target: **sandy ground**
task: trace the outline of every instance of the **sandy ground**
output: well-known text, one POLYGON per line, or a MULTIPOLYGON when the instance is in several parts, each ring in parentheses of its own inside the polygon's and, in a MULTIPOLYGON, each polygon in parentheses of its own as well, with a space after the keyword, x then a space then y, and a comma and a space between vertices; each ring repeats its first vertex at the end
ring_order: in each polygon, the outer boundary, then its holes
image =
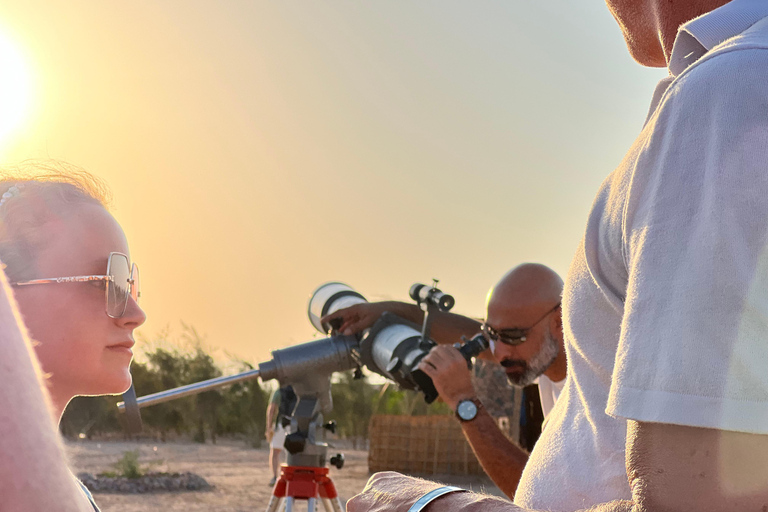
MULTIPOLYGON (((94 496, 103 512, 145 512, 158 510, 167 511, 202 512, 248 512, 265 510, 273 489, 266 484, 272 476, 267 466, 268 449, 249 449, 241 442, 220 441, 217 445, 188 443, 114 442, 80 441, 67 444, 74 472, 98 473, 107 469, 127 451, 139 449, 142 464, 153 463, 153 470, 176 472, 190 471, 202 476, 215 488, 208 492, 163 493, 139 495, 128 495, 99 493, 94 496)), ((369 477, 367 466, 367 451, 331 448, 328 455, 341 451, 346 457, 346 463, 341 471, 332 466, 330 474, 343 502, 361 491, 369 477)), ((453 485, 501 496, 500 492, 487 477, 437 475, 428 478, 453 485)), ((299 503, 295 510, 306 510, 305 503, 299 503)))

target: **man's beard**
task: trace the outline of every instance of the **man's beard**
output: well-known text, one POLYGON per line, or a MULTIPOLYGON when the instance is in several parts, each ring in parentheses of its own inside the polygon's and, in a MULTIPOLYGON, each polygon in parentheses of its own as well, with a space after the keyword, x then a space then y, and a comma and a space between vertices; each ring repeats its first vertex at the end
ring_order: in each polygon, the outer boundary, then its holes
POLYGON ((513 386, 522 387, 532 384, 535 379, 545 372, 557 357, 559 350, 559 346, 557 341, 549 332, 544 337, 544 342, 540 350, 530 361, 506 359, 500 363, 506 368, 518 367, 522 368, 522 372, 514 374, 507 373, 508 380, 513 386))

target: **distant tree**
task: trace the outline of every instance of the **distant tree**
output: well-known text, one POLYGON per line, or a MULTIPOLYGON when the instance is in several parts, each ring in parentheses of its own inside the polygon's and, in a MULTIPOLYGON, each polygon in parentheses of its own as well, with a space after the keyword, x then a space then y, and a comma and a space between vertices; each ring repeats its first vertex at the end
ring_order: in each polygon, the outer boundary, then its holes
POLYGON ((378 386, 372 385, 367 378, 354 379, 352 372, 337 373, 332 386, 333 410, 327 417, 337 422, 337 434, 342 437, 352 439, 356 449, 359 440, 368 438, 368 426, 373 410, 374 401, 378 393, 378 386))
MULTIPOLYGON (((181 356, 164 349, 157 349, 156 351, 147 355, 148 363, 133 363, 131 370, 137 396, 143 396, 181 385, 181 356)), ((185 413, 191 406, 191 399, 185 398, 141 409, 142 420, 146 430, 159 432, 162 442, 166 441, 168 432, 174 431, 177 435, 189 430, 185 417, 185 413)))
MULTIPOLYGON (((206 439, 206 429, 213 443, 216 444, 216 435, 221 426, 219 422, 219 413, 224 404, 220 390, 211 390, 195 395, 194 419, 197 428, 193 439, 198 442, 204 443, 206 439)), ((216 367, 212 357, 205 352, 198 346, 193 355, 185 357, 186 370, 183 385, 212 379, 222 375, 221 370, 216 367)))
MULTIPOLYGON (((269 392, 261 387, 257 379, 253 379, 231 385, 221 391, 225 406, 220 411, 219 422, 222 434, 230 434, 241 433, 245 435, 246 442, 252 447, 259 447, 264 439, 266 428, 266 410, 269 398, 269 392)), ((241 361, 239 371, 245 371, 253 369, 252 365, 241 361)))
POLYGON ((380 397, 378 399, 376 410, 376 414, 388 414, 416 416, 427 415, 438 415, 453 414, 453 412, 445 403, 438 399, 431 404, 427 404, 422 393, 409 390, 398 389, 396 385, 387 382, 382 389, 380 397))
POLYGON ((453 413, 447 405, 441 401, 436 401, 431 404, 426 404, 422 393, 413 391, 396 389, 396 385, 389 382, 383 384, 372 384, 367 376, 361 379, 353 379, 353 372, 336 373, 332 386, 333 410, 327 417, 337 422, 337 434, 344 438, 352 439, 356 448, 359 440, 368 439, 368 427, 372 414, 421 415, 452 414, 453 413))
POLYGON ((94 435, 121 430, 121 425, 118 420, 116 404, 118 400, 114 397, 76 397, 69 404, 61 419, 60 428, 63 435, 74 438, 82 434, 90 438, 94 435))

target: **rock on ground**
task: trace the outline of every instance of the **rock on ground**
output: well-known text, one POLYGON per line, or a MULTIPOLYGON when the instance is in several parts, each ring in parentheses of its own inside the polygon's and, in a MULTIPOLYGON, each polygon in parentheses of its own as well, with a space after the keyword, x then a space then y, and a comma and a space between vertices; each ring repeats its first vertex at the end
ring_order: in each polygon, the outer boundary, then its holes
POLYGON ((183 473, 148 473, 138 478, 95 476, 90 473, 79 473, 77 476, 92 493, 122 493, 139 494, 153 492, 207 491, 212 488, 202 476, 189 472, 183 473))

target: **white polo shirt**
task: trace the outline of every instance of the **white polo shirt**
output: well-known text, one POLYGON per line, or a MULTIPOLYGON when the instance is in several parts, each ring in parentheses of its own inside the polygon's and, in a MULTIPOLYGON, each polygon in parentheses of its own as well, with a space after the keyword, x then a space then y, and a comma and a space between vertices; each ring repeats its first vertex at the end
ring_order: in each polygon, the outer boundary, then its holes
POLYGON ((626 419, 768 434, 768 0, 735 0, 683 26, 678 34, 670 62, 670 77, 659 84, 644 128, 618 168, 601 185, 589 216, 587 227, 568 274, 563 299, 565 341, 569 365, 567 382, 524 472, 514 502, 535 510, 574 511, 612 500, 631 498, 625 468, 626 419))

